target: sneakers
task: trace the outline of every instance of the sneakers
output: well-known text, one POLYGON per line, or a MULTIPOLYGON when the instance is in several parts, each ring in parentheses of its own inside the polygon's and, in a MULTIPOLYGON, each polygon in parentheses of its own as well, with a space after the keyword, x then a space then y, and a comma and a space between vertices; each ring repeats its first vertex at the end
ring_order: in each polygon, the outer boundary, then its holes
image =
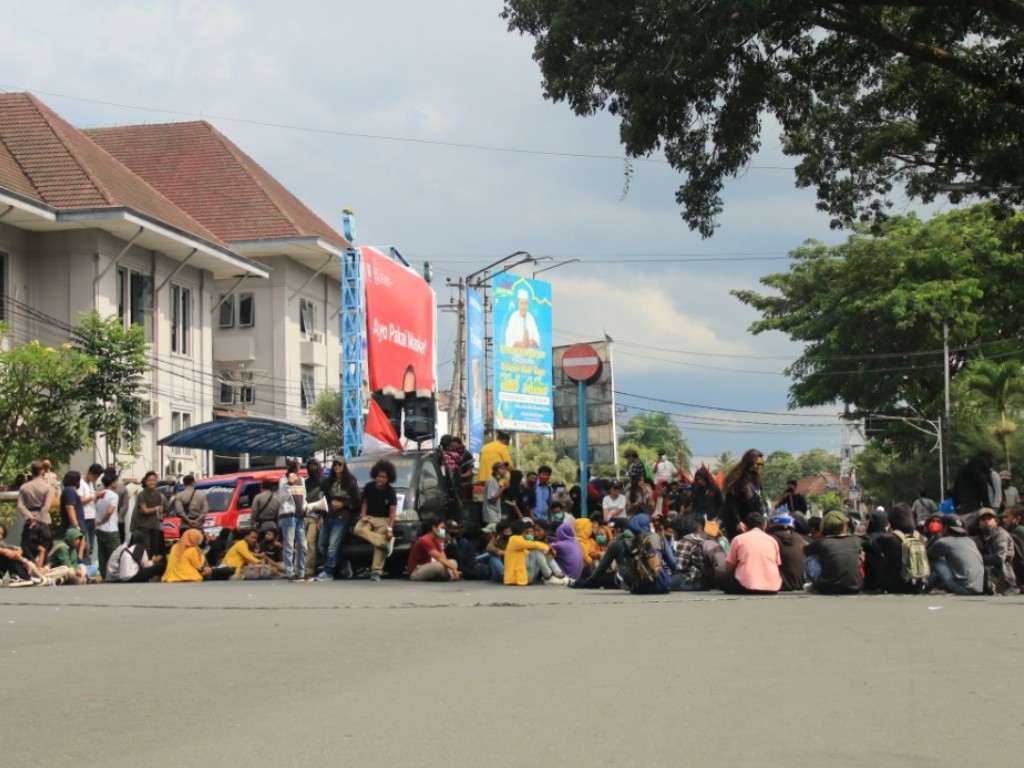
POLYGON ((351 580, 354 576, 354 572, 350 562, 345 562, 342 568, 341 577, 347 580, 351 580))
POLYGON ((380 582, 381 580, 381 574, 379 573, 372 573, 370 577, 370 580, 374 582, 380 582))
POLYGON ((554 585, 563 586, 571 584, 572 580, 568 578, 563 576, 559 577, 554 575, 553 577, 543 582, 543 584, 548 585, 554 585))
POLYGON ((325 571, 321 571, 315 578, 316 581, 321 582, 332 581, 332 576, 325 571))
POLYGON ((386 550, 386 556, 389 557, 393 554, 395 547, 396 540, 393 536, 392 538, 388 540, 386 550))
POLYGON ((11 588, 26 587, 36 586, 32 581, 28 580, 24 580, 16 576, 12 576, 7 586, 11 588))

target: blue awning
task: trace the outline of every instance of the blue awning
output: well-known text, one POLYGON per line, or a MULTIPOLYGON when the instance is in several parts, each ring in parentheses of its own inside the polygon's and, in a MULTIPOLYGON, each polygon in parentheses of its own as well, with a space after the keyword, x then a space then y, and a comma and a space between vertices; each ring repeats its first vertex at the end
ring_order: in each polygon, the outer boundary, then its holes
POLYGON ((167 436, 157 441, 160 445, 218 451, 280 456, 309 457, 313 455, 316 435, 304 427, 263 418, 249 417, 219 419, 196 425, 167 436))

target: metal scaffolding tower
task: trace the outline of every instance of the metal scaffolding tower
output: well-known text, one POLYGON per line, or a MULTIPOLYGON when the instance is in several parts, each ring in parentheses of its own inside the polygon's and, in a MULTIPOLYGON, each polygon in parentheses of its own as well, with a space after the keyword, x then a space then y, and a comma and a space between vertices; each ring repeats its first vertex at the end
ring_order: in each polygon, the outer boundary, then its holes
POLYGON ((365 333, 365 312, 363 295, 361 254, 356 247, 345 251, 342 263, 342 301, 341 324, 342 358, 342 438, 345 457, 355 457, 361 452, 364 428, 363 389, 363 348, 365 333))

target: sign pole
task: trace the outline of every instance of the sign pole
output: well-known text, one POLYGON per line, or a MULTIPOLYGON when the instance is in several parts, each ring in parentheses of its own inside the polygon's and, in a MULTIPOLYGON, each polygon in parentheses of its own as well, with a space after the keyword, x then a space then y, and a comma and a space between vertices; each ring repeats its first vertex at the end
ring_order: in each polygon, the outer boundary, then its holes
POLYGON ((580 506, 582 520, 588 518, 588 470, 587 457, 588 453, 587 438, 587 382, 581 379, 577 384, 578 388, 579 436, 579 464, 581 495, 580 506))

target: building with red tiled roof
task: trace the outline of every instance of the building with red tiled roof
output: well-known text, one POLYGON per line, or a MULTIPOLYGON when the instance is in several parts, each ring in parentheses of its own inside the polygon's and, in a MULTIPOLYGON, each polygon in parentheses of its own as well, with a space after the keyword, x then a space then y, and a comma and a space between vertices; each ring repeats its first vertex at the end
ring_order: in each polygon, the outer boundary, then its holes
MULTIPOLYGON (((88 129, 88 136, 235 250, 272 268, 270 280, 252 285, 251 281, 215 280, 211 287, 220 292, 213 343, 214 365, 218 372, 218 401, 224 415, 244 412, 303 423, 309 406, 326 387, 338 387, 340 343, 338 323, 341 258, 349 243, 238 146, 205 121, 88 129)), ((236 468, 226 463, 219 468, 226 471, 236 468)))

